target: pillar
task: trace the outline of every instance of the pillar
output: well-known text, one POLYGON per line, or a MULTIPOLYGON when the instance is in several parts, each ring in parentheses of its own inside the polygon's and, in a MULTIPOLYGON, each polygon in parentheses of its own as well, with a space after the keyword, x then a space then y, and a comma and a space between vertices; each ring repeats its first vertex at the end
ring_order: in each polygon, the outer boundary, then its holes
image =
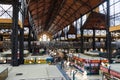
MULTIPOLYGON (((3 41, 3 36, 4 35, 0 34, 0 41, 3 41)), ((3 48, 1 46, 0 51, 1 52, 3 52, 3 48)))
MULTIPOLYGON (((77 23, 77 19, 75 15, 76 23, 75 31, 76 35, 75 33, 76 41, 78 41, 77 34, 77 26, 78 28, 77 23)), ((77 49, 76 47, 76 53, 80 52, 79 51, 78 47, 77 49)))
POLYGON ((92 45, 94 51, 95 49, 95 29, 93 29, 93 38, 92 36, 93 40, 92 45))
POLYGON ((83 29, 81 29, 81 53, 84 53, 83 48, 84 43, 83 40, 83 29))
MULTIPOLYGON (((84 53, 83 46, 84 45, 83 38, 83 29, 81 29, 81 51, 80 49, 81 53, 84 53)), ((81 25, 80 25, 82 28, 82 16, 81 19, 81 25)))
POLYGON ((111 33, 109 29, 110 27, 110 6, 109 8, 110 3, 109 0, 107 0, 107 10, 106 23, 106 35, 107 41, 106 39, 107 45, 107 50, 109 63, 113 62, 111 60, 111 33))
POLYGON ((31 44, 31 37, 32 39, 31 34, 31 29, 32 31, 31 26, 29 26, 29 30, 28 39, 28 49, 30 53, 32 53, 31 44))
POLYGON ((12 35, 11 36, 12 40, 11 38, 12 44, 12 58, 11 65, 14 66, 18 66, 19 65, 18 62, 18 53, 17 55, 18 51, 18 16, 19 8, 19 4, 18 0, 13 0, 12 4, 13 2, 12 6, 13 4, 13 15, 12 22, 13 20, 12 29, 12 35))
POLYGON ((20 52, 19 50, 19 55, 20 59, 19 57, 19 63, 22 64, 24 63, 24 29, 22 27, 20 30, 19 43, 19 48, 20 52))

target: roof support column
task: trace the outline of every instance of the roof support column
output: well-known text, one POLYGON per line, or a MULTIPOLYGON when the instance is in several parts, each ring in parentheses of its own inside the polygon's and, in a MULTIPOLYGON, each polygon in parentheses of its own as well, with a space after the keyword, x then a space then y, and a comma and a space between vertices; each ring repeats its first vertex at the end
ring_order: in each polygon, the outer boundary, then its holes
POLYGON ((109 29, 110 27, 110 6, 109 8, 110 3, 109 0, 105 0, 107 1, 107 11, 106 24, 107 22, 106 27, 106 35, 107 47, 107 51, 108 55, 109 63, 111 63, 111 33, 109 29))
MULTIPOLYGON (((81 39, 80 37, 81 41, 81 51, 80 49, 81 53, 85 53, 83 51, 83 44, 84 46, 83 41, 83 30, 81 27, 81 39)), ((81 16, 81 21, 80 26, 82 27, 82 18, 81 16)))
POLYGON ((67 42, 69 38, 68 37, 69 28, 67 26, 67 32, 66 34, 67 38, 67 42))
POLYGON ((76 19, 75 24, 75 36, 77 42, 77 26, 78 28, 77 23, 77 19, 75 14, 75 21, 76 19))
POLYGON ((13 15, 12 22, 13 20, 12 31, 12 35, 11 38, 12 36, 11 42, 12 40, 12 60, 11 65, 14 66, 18 66, 19 65, 18 58, 18 16, 19 8, 19 4, 18 0, 13 0, 12 4, 13 2, 12 6, 13 4, 13 15))
POLYGON ((20 36, 19 43, 19 47, 20 49, 19 48, 20 52, 19 51, 20 56, 19 63, 22 64, 24 64, 24 29, 22 27, 20 30, 20 34, 19 38, 20 36))
MULTIPOLYGON (((77 34, 77 26, 78 28, 77 23, 77 19, 75 14, 75 21, 76 19, 75 23, 76 27, 75 25, 75 40, 78 41, 77 34)), ((79 48, 76 48, 76 53, 80 52, 79 51, 79 48)))
POLYGON ((81 41, 81 53, 83 53, 83 44, 84 46, 83 41, 83 29, 81 29, 81 39, 80 37, 81 41))
POLYGON ((92 45, 94 51, 95 49, 95 29, 93 29, 93 38, 92 36, 93 40, 92 45))
POLYGON ((30 53, 32 53, 31 44, 31 37, 32 39, 31 34, 31 30, 32 32, 31 26, 29 26, 29 30, 28 39, 28 49, 30 53))
POLYGON ((31 43, 32 37, 34 37, 34 36, 32 32, 33 26, 33 22, 30 12, 28 12, 29 18, 29 22, 28 20, 29 25, 29 29, 28 40, 28 49, 31 54, 32 52, 31 43), (30 35, 32 34, 33 36, 30 35))
MULTIPOLYGON (((4 35, 0 34, 0 41, 3 41, 3 36, 4 35)), ((3 50, 1 46, 0 51, 1 53, 3 50)))
POLYGON ((21 4, 22 8, 21 8, 23 12, 22 17, 22 28, 19 29, 20 34, 19 37, 19 64, 24 64, 24 20, 26 15, 24 14, 26 14, 25 11, 25 5, 24 0, 21 0, 21 4))
POLYGON ((3 36, 4 35, 0 34, 0 41, 3 41, 3 36))

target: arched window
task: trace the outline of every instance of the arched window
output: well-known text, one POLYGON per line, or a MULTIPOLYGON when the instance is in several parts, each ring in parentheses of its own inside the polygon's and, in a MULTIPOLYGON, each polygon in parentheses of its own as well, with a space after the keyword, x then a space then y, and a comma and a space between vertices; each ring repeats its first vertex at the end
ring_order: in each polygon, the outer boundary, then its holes
POLYGON ((48 35, 44 34, 39 38, 39 41, 50 41, 50 39, 48 35))
POLYGON ((43 34, 42 39, 43 37, 43 41, 47 41, 47 35, 45 34, 43 34))

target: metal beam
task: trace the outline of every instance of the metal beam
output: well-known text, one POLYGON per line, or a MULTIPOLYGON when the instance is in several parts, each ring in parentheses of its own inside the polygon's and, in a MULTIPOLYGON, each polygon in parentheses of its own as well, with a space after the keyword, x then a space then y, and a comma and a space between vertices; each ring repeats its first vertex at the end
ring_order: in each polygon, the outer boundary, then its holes
POLYGON ((26 0, 27 6, 28 7, 30 3, 31 0, 26 0))
POLYGON ((24 0, 22 0, 21 3, 22 8, 20 9, 23 11, 22 18, 22 24, 23 28, 20 28, 19 30, 20 34, 19 39, 19 64, 24 64, 24 28, 23 24, 24 26, 25 13, 26 15, 25 11, 25 7, 24 0))
POLYGON ((93 40, 92 45, 94 51, 95 49, 95 29, 93 29, 93 37, 92 38, 93 40))
POLYGON ((106 23, 107 23, 106 26, 106 36, 107 40, 106 38, 107 42, 107 50, 109 62, 109 63, 113 62, 111 60, 111 33, 109 29, 110 27, 110 1, 109 0, 105 0, 107 1, 107 10, 106 23))
POLYGON ((19 63, 20 64, 24 64, 24 29, 22 27, 20 30, 19 43, 19 49, 20 47, 19 51, 20 49, 19 54, 20 55, 19 58, 20 56, 19 63))
POLYGON ((30 12, 28 12, 29 18, 29 26, 30 26, 32 30, 30 31, 34 31, 36 37, 37 39, 37 35, 35 31, 35 26, 33 20, 33 19, 30 12))
POLYGON ((32 51, 31 46, 31 42, 32 38, 31 40, 32 36, 31 38, 32 30, 31 26, 29 26, 29 30, 28 39, 28 49, 31 54, 32 51))
POLYGON ((14 66, 18 66, 19 65, 18 58, 18 16, 19 8, 19 4, 18 0, 14 0, 12 1, 13 5, 12 3, 13 7, 13 17, 12 21, 13 19, 12 23, 13 21, 12 32, 12 60, 11 65, 14 66))
MULTIPOLYGON (((80 37, 81 43, 81 47, 80 50, 82 54, 84 52, 83 49, 84 44, 83 43, 84 39, 83 41, 83 29, 81 29, 81 39, 80 37)), ((81 18, 81 22, 80 26, 82 27, 82 16, 81 18)))

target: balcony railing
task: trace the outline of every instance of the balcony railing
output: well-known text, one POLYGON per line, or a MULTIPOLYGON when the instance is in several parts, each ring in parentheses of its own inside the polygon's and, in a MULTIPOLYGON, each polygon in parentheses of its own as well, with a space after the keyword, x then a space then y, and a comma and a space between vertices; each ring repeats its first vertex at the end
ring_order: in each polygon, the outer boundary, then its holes
MULTIPOLYGON (((81 48, 81 42, 54 42, 56 41, 49 42, 45 42, 47 41, 42 42, 36 41, 38 42, 32 42, 32 47, 35 47, 33 46, 40 48, 46 48, 44 47, 49 48, 56 48, 60 49, 61 48, 67 48, 65 49, 70 48, 81 48)), ((1 43, 0 48, 5 48, 10 49, 11 47, 11 42, 9 41, 2 41, 1 40, 0 45, 1 43)), ((105 42, 95 42, 95 47, 98 48, 105 48, 105 42)), ((83 44, 83 48, 92 48, 93 47, 92 44, 93 46, 92 42, 84 42, 83 44)), ((120 44, 112 42, 112 49, 117 49, 120 45, 120 44)), ((26 41, 24 44, 24 48, 27 49, 28 45, 28 44, 26 41)))

